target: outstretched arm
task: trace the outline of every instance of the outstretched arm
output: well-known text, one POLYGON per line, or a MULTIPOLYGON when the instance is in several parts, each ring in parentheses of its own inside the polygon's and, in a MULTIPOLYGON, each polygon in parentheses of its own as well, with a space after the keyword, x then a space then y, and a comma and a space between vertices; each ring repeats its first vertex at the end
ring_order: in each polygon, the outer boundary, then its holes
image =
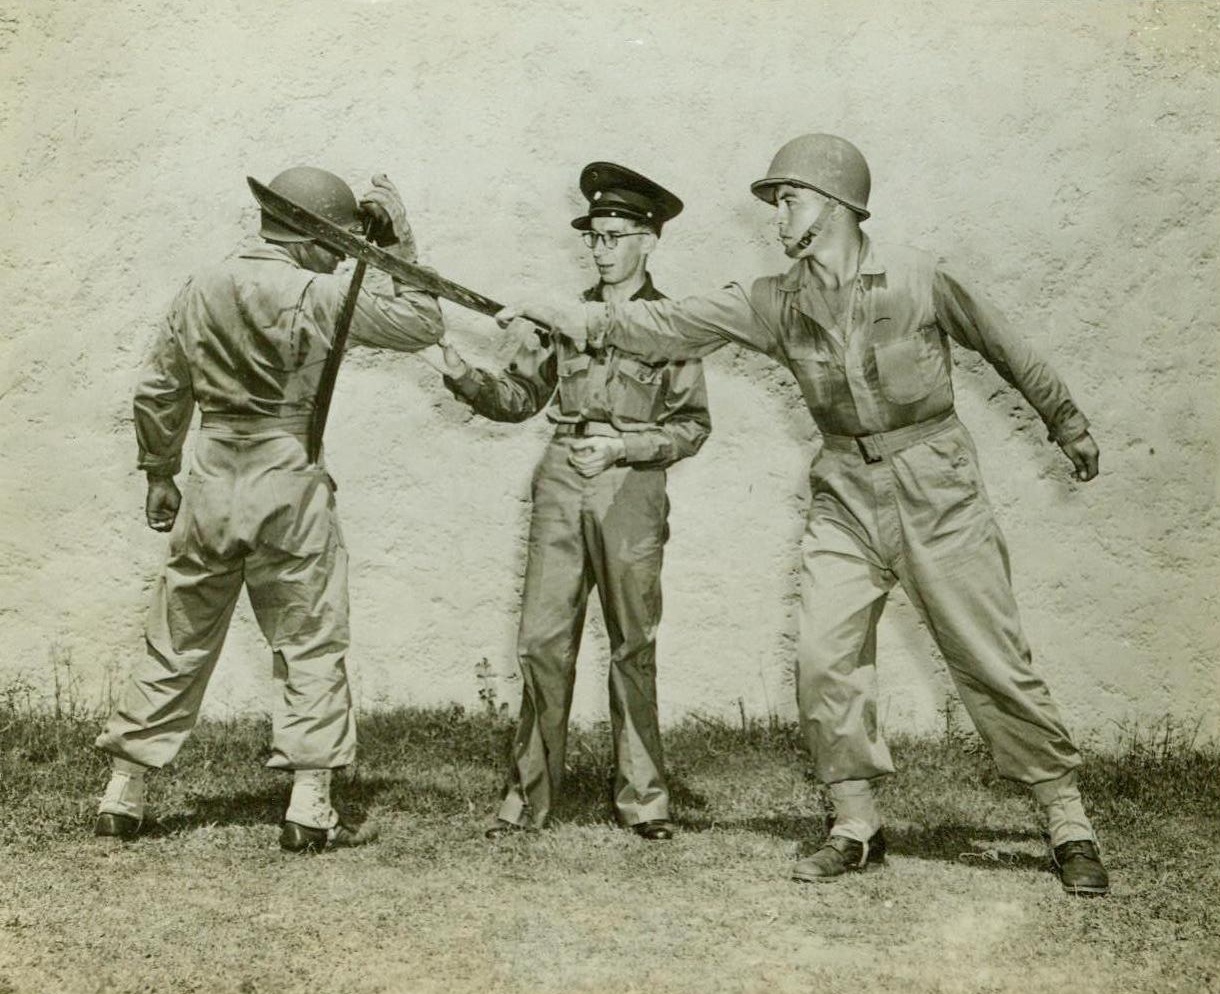
POLYGON ((553 347, 533 347, 528 343, 521 345, 513 362, 506 370, 495 373, 475 367, 466 362, 453 345, 446 340, 441 341, 446 372, 444 383, 456 398, 466 403, 477 413, 491 420, 506 422, 521 422, 542 410, 554 392, 558 377, 556 353, 553 347))
POLYGON ((541 321, 572 341, 578 351, 590 344, 597 348, 612 346, 652 361, 699 358, 729 343, 771 354, 778 343, 760 320, 744 289, 736 283, 711 293, 677 300, 638 300, 616 303, 576 303, 540 297, 512 305, 496 316, 502 325, 518 317, 541 321))

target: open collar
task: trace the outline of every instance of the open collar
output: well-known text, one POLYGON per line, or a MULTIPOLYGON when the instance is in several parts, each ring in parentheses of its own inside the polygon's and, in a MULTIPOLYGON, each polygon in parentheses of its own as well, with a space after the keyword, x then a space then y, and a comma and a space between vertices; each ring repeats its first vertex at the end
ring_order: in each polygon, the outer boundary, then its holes
MULTIPOLYGON (((863 244, 859 270, 860 274, 866 276, 875 276, 884 274, 886 269, 883 257, 884 253, 866 234, 862 233, 863 244)), ((779 291, 797 293, 807 284, 813 284, 812 273, 807 259, 799 259, 792 266, 779 280, 778 287, 779 291)))

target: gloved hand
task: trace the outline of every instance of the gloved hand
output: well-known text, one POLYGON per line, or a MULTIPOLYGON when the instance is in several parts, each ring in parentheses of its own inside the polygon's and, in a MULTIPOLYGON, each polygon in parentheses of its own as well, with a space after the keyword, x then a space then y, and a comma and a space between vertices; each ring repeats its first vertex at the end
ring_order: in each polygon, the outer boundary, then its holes
POLYGON ((147 479, 146 520, 149 527, 158 532, 167 532, 172 529, 181 503, 181 494, 174 481, 172 476, 155 476, 149 475, 147 479))
POLYGON ((372 176, 372 188, 361 197, 359 204, 360 213, 371 220, 369 237, 375 244, 390 249, 403 260, 412 263, 416 261, 416 246, 401 197, 394 185, 383 172, 372 176))
POLYGON ((549 327, 553 332, 569 339, 578 351, 584 351, 588 341, 586 309, 581 301, 564 298, 547 298, 538 297, 507 306, 495 315, 495 319, 502 328, 506 328, 515 320, 519 318, 541 322, 549 327))
POLYGON ((1087 482, 1095 478, 1099 471, 1099 448, 1088 431, 1074 439, 1060 443, 1064 452, 1074 465, 1075 469, 1074 475, 1076 479, 1082 482, 1087 482))

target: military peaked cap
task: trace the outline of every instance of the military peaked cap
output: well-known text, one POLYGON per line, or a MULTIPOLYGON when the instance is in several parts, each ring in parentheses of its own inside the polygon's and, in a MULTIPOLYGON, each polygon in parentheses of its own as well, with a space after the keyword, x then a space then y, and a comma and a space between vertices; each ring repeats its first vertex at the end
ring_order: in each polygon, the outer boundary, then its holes
POLYGON ((608 162, 593 162, 583 168, 580 178, 580 190, 589 202, 588 212, 570 222, 574 228, 586 231, 594 217, 622 217, 637 221, 649 226, 659 233, 663 224, 681 212, 683 204, 679 198, 648 178, 623 166, 608 162))

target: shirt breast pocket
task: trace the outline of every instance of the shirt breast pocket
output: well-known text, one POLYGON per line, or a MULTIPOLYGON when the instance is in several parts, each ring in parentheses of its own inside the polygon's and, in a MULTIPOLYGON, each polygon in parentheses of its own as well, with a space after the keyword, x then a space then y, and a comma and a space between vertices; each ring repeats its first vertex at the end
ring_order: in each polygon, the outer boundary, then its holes
POLYGON ((948 377, 939 329, 934 325, 929 325, 892 341, 879 343, 874 346, 874 354, 881 391, 887 399, 896 404, 907 405, 920 401, 946 382, 948 377))
POLYGON ((591 357, 586 354, 574 355, 558 359, 558 389, 561 411, 564 415, 577 416, 582 413, 587 403, 589 368, 591 364, 591 357))
POLYGON ((611 387, 610 396, 614 417, 642 423, 653 423, 661 414, 661 408, 664 394, 665 364, 652 365, 626 357, 620 357, 611 387))

